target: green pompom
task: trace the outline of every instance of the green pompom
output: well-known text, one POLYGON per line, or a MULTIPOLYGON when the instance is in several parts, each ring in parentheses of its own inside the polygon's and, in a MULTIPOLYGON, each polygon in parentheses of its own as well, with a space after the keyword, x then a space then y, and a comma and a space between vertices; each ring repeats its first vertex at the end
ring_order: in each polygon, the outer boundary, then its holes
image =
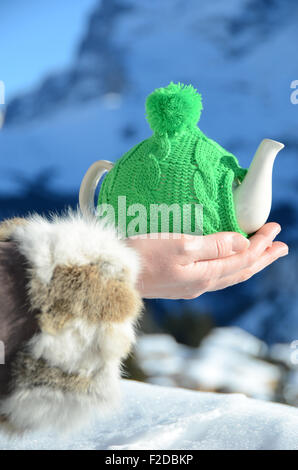
POLYGON ((181 83, 175 84, 172 81, 167 87, 157 89, 149 95, 146 101, 146 107, 147 119, 153 131, 162 134, 172 135, 178 133, 187 128, 196 126, 200 118, 202 107, 201 95, 190 85, 187 86, 181 83))

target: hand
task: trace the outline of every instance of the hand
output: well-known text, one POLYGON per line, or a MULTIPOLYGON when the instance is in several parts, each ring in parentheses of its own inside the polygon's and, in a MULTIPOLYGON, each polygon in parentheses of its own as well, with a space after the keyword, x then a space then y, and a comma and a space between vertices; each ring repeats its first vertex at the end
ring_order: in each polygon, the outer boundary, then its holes
POLYGON ((150 234, 144 239, 144 235, 127 238, 126 242, 139 253, 143 264, 143 268, 139 278, 137 286, 143 298, 191 299, 195 298, 206 292, 218 290, 245 281, 280 257, 288 254, 288 246, 282 242, 272 242, 280 231, 280 226, 274 222, 266 224, 248 240, 240 234, 235 232, 224 232, 203 236, 181 235, 181 238, 175 239, 172 234, 166 234, 168 238, 164 239, 165 234, 155 234, 156 239, 150 238, 150 234))

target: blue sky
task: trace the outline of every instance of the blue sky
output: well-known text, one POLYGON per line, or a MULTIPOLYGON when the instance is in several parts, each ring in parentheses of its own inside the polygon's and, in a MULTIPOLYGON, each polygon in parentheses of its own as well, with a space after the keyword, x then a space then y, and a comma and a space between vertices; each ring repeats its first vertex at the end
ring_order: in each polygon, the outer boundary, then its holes
POLYGON ((41 0, 0 0, 0 80, 4 81, 6 89, 6 101, 19 92, 26 91, 37 84, 47 73, 62 69, 71 63, 78 42, 86 27, 86 20, 98 0, 53 0, 49 1, 41 0))

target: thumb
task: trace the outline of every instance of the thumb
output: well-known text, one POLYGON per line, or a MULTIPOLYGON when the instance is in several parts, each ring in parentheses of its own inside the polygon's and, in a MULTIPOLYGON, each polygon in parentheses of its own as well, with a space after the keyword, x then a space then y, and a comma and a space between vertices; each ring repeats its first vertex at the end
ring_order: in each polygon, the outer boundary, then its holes
POLYGON ((192 240, 187 239, 184 246, 185 254, 189 262, 222 258, 227 257, 246 250, 251 242, 239 233, 235 232, 220 232, 214 234, 202 236, 194 236, 192 240))

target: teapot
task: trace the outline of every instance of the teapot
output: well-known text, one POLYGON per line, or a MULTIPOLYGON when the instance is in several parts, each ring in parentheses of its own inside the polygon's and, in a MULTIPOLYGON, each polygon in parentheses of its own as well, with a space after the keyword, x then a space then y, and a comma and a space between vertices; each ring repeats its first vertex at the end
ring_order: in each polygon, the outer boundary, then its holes
MULTIPOLYGON (((201 225, 201 233, 194 230, 199 212, 192 213, 190 225, 186 231, 181 226, 181 217, 175 230, 172 214, 168 218, 172 224, 167 231, 188 233, 207 234, 222 231, 237 231, 247 237, 263 226, 267 220, 271 209, 272 197, 272 171, 275 158, 284 145, 274 140, 264 139, 260 144, 248 169, 241 168, 236 157, 204 134, 197 125, 203 107, 201 96, 191 85, 175 84, 171 82, 167 87, 157 89, 147 97, 146 104, 147 118, 154 134, 125 153, 115 164, 106 160, 99 160, 92 164, 85 175, 80 186, 79 203, 82 213, 87 216, 95 215, 94 197, 97 186, 104 173, 108 172, 102 183, 98 199, 98 205, 109 205, 116 211, 113 223, 118 224, 127 208, 137 205, 148 210, 144 212, 142 221, 132 225, 138 228, 135 233, 145 233, 152 232, 151 221, 152 215, 150 206, 159 206, 164 205, 169 208, 176 204, 181 210, 183 220, 184 215, 191 212, 194 205, 202 208, 201 225), (125 199, 125 204, 119 207, 119 197, 125 199)), ((122 228, 127 235, 127 228, 133 221, 133 211, 129 210, 122 228)), ((154 231, 163 232, 159 219, 154 231)))

